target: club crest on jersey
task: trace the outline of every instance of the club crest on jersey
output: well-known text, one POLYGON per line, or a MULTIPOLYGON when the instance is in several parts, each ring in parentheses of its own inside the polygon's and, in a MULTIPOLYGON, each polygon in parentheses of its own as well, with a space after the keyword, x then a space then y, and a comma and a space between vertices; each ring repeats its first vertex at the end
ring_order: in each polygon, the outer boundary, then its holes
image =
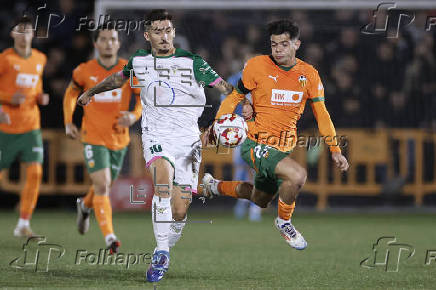
POLYGON ((300 84, 303 89, 305 87, 307 82, 307 78, 303 75, 300 75, 298 79, 298 81, 300 84))

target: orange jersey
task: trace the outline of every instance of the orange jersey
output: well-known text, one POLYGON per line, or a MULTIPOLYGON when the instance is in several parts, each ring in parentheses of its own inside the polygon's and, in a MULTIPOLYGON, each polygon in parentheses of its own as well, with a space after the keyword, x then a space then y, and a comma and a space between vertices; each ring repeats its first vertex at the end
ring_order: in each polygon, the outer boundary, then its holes
POLYGON ((31 55, 26 59, 17 54, 13 48, 7 48, 0 55, 0 101, 2 105, 2 110, 8 114, 12 124, 0 124, 0 131, 5 133, 14 134, 19 134, 28 132, 40 128, 40 112, 37 103, 37 96, 43 92, 42 87, 42 76, 44 67, 46 63, 46 56, 36 49, 32 49, 31 55), (17 91, 25 96, 25 101, 16 107, 10 104, 11 98, 17 91))
MULTIPOLYGON (((94 95, 91 103, 84 107, 84 114, 82 124, 81 136, 82 142, 94 145, 101 145, 113 150, 119 150, 127 146, 130 140, 128 128, 122 128, 117 125, 117 117, 121 116, 121 111, 128 111, 130 99, 132 95, 132 90, 128 81, 120 88, 94 95)), ((127 62, 125 59, 119 59, 116 65, 108 69, 102 66, 95 58, 85 63, 80 64, 73 72, 73 76, 72 80, 75 86, 85 91, 93 87, 112 74, 121 71, 127 62)), ((77 89, 74 93, 71 84, 66 93, 64 101, 64 108, 65 124, 72 122, 72 116, 77 99, 80 93, 77 89)), ((141 110, 139 95, 136 100, 135 115, 136 119, 140 118, 141 110)))
MULTIPOLYGON (((251 92, 253 108, 256 114, 254 124, 248 122, 249 126, 248 137, 256 142, 268 145, 285 152, 292 150, 297 143, 297 122, 303 112, 307 100, 311 101, 312 108, 317 119, 319 129, 322 135, 332 137, 336 135, 335 130, 324 104, 324 89, 317 70, 312 66, 297 58, 294 66, 287 70, 277 65, 271 56, 261 55, 247 61, 242 74, 242 88, 238 88, 245 93, 251 92)), ((243 100, 243 95, 235 91, 222 104, 217 116, 233 112, 233 105, 243 100)), ((326 139, 326 143, 331 146, 331 151, 341 151, 335 143, 326 139)))

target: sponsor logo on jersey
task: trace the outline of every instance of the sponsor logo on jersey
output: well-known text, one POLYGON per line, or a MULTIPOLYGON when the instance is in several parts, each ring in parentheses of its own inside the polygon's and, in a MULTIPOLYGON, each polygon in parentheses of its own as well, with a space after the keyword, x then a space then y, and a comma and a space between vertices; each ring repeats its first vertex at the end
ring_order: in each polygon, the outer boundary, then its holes
POLYGON ((319 83, 318 88, 319 91, 323 90, 323 85, 320 81, 319 83))
POLYGON ((16 71, 19 71, 20 69, 20 65, 18 64, 14 64, 13 66, 16 71))
POLYGON ((37 64, 36 66, 36 70, 38 73, 42 71, 42 65, 41 64, 37 64))
POLYGON ((298 79, 298 81, 300 84, 303 89, 305 87, 307 83, 307 79, 304 75, 300 75, 298 79))
POLYGON ((120 102, 121 100, 122 93, 122 89, 120 88, 104 92, 94 95, 94 98, 95 102, 120 102))
POLYGON ((272 89, 271 102, 272 105, 288 105, 297 104, 301 103, 301 102, 303 98, 303 92, 297 91, 282 90, 272 89))
POLYGON ((39 78, 39 76, 35 74, 19 73, 18 72, 16 79, 16 84, 18 87, 25 88, 35 88, 38 82, 39 78))
POLYGON ((95 164, 95 161, 93 160, 89 160, 88 163, 89 168, 94 168, 95 164))
POLYGON ((96 82, 98 81, 97 77, 93 76, 88 77, 93 81, 96 82))

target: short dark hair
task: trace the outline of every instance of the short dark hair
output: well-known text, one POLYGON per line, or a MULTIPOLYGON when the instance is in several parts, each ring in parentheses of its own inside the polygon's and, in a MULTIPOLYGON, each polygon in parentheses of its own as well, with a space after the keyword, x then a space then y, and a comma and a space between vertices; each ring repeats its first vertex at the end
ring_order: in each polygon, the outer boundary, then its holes
POLYGON ((279 20, 271 22, 268 24, 267 28, 269 35, 269 36, 274 35, 279 35, 284 33, 288 33, 290 37, 290 39, 298 39, 300 35, 300 30, 296 22, 290 20, 284 19, 283 20, 279 20))
POLYGON ((172 15, 169 14, 167 10, 163 9, 154 9, 146 16, 145 21, 145 30, 148 30, 152 24, 153 21, 165 20, 169 20, 172 21, 172 15))
POLYGON ((11 30, 13 30, 16 26, 21 24, 22 25, 31 25, 33 28, 33 23, 31 18, 30 17, 26 15, 22 15, 22 16, 17 17, 14 21, 11 27, 11 30))
POLYGON ((93 36, 93 41, 96 42, 98 38, 101 31, 106 30, 117 30, 115 29, 115 25, 112 20, 107 22, 102 23, 104 24, 99 25, 97 29, 94 31, 93 36))

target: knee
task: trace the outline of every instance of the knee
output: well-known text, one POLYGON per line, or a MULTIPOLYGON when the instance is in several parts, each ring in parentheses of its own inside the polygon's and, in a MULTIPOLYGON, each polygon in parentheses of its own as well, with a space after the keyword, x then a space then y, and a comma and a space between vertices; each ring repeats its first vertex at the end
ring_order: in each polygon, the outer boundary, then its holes
POLYGON ((186 215, 186 209, 181 208, 177 208, 173 210, 172 215, 173 220, 178 221, 183 221, 186 215))
POLYGON ((306 183, 307 177, 307 173, 306 169, 305 169, 301 167, 298 171, 295 178, 295 182, 300 188, 306 183))
POLYGON ((94 184, 94 190, 97 195, 102 195, 107 194, 109 193, 110 185, 110 181, 100 181, 95 183, 94 184))
POLYGON ((257 205, 262 208, 267 208, 269 201, 267 200, 254 197, 251 198, 252 202, 253 202, 257 205))
POLYGON ((302 167, 297 167, 293 172, 293 173, 287 176, 284 181, 288 182, 297 187, 298 190, 302 188, 306 182, 307 178, 307 171, 302 167))

